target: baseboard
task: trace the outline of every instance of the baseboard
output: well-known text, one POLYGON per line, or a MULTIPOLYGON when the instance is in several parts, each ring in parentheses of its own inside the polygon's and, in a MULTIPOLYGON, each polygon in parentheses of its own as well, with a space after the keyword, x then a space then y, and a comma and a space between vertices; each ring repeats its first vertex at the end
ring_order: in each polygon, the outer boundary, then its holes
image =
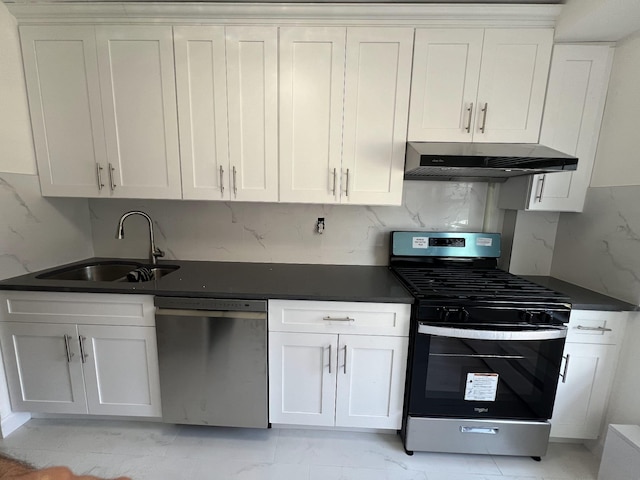
POLYGON ((21 412, 13 412, 2 418, 0 422, 0 438, 6 438, 13 432, 29 421, 31 417, 31 413, 21 412))

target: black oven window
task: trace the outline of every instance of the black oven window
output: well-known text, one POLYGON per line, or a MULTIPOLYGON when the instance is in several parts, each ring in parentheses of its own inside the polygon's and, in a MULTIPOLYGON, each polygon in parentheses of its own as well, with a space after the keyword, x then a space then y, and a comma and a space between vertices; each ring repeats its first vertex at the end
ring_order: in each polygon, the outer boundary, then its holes
POLYGON ((415 358, 422 357, 414 366, 410 409, 413 414, 441 416, 489 416, 493 418, 550 418, 560 366, 555 359, 560 357, 565 340, 513 341, 475 340, 419 335, 419 343, 426 344, 426 349, 417 345, 415 358), (483 387, 475 390, 467 388, 475 381, 483 387))

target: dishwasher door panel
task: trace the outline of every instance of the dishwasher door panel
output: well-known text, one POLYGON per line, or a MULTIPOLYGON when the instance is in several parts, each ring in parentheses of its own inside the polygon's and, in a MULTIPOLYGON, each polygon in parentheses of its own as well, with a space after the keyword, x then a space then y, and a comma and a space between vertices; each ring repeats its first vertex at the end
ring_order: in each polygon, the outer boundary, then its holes
POLYGON ((163 421, 168 423, 263 428, 268 427, 267 368, 267 327, 266 314, 251 312, 211 312, 158 310, 156 316, 163 421))

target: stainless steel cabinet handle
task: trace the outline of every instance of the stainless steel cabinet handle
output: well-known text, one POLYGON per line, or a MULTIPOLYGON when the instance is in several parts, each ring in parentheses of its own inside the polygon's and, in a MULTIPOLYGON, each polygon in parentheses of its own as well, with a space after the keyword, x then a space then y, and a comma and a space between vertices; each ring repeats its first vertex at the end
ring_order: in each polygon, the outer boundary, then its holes
POLYGON ((488 103, 485 103, 485 107, 480 110, 483 112, 483 119, 482 124, 480 128, 481 133, 485 133, 486 124, 488 108, 488 103))
POLYGON ((537 188, 538 186, 536 197, 535 195, 535 200, 542 203, 542 199, 545 182, 546 175, 540 175, 538 178, 537 188))
POLYGON ((332 372, 331 368, 332 350, 332 345, 330 344, 328 348, 329 352, 329 358, 328 373, 331 374, 332 372))
POLYGON ((333 170, 333 182, 332 193, 335 197, 336 193, 337 179, 336 180, 337 170, 335 167, 333 170))
POLYGON ((62 337, 64 337, 66 355, 68 363, 71 363, 72 359, 74 355, 72 351, 71 353, 69 342, 71 338, 71 336, 66 334, 62 337))
POLYGON ((347 347, 345 344, 344 349, 344 371, 343 369, 344 374, 347 374, 347 347))
POLYGON ((499 433, 499 427, 489 427, 467 426, 460 426, 460 433, 488 434, 495 435, 499 433))
POLYGON ((468 108, 467 109, 468 113, 469 112, 468 122, 467 125, 465 129, 467 133, 470 133, 471 129, 472 118, 473 114, 472 115, 474 105, 473 102, 472 102, 468 108))
POLYGON ((237 196, 237 173, 235 165, 233 168, 233 186, 234 196, 238 197, 237 196))
POLYGON ((104 185, 102 181, 102 177, 101 173, 103 169, 103 168, 100 164, 96 164, 97 175, 97 179, 99 191, 101 191, 104 186, 104 185))
POLYGON ((88 358, 88 354, 85 353, 85 349, 84 342, 87 338, 83 336, 79 336, 79 339, 80 351, 82 363, 86 363, 86 359, 88 358))
POLYGON ((563 371, 563 373, 559 375, 562 379, 562 383, 566 383, 568 367, 569 366, 570 354, 566 354, 568 355, 562 357, 564 360, 565 358, 565 365, 563 371))
POLYGON ((336 321, 347 322, 351 322, 355 321, 355 319, 347 316, 345 317, 337 317, 326 316, 322 318, 324 319, 322 320, 329 321, 336 321))
POLYGON ((594 327, 588 327, 580 325, 577 326, 576 329, 586 331, 609 332, 613 330, 611 328, 601 327, 602 326, 594 327))
POLYGON ((109 167, 108 171, 109 175, 110 185, 111 190, 115 190, 115 189, 117 185, 115 184, 114 177, 115 168, 113 167, 111 163, 108 164, 109 167))
POLYGON ((348 167, 346 170, 346 179, 345 190, 345 194, 348 198, 349 194, 349 180, 350 170, 348 167))
POLYGON ((220 187, 221 195, 225 194, 224 193, 224 171, 222 165, 219 167, 220 177, 220 187))

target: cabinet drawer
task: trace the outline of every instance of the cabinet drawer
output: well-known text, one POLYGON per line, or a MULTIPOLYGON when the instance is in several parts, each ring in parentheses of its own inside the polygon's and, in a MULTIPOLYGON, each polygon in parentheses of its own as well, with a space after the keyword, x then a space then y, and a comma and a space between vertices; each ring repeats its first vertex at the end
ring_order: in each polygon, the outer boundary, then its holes
POLYGON ((410 316, 410 304, 372 303, 346 302, 331 302, 280 300, 270 300, 269 305, 269 329, 273 331, 362 334, 398 336, 408 336, 410 316))
POLYGON ((65 324, 79 324, 98 325, 102 324, 136 326, 155 326, 153 297, 148 295, 106 294, 54 292, 31 292, 18 291, 0 293, 0 320, 4 321, 25 322, 37 322, 65 324))
POLYGON ((624 333, 629 312, 588 311, 584 310, 573 310, 571 313, 566 342, 572 343, 615 344, 621 343, 624 333))

